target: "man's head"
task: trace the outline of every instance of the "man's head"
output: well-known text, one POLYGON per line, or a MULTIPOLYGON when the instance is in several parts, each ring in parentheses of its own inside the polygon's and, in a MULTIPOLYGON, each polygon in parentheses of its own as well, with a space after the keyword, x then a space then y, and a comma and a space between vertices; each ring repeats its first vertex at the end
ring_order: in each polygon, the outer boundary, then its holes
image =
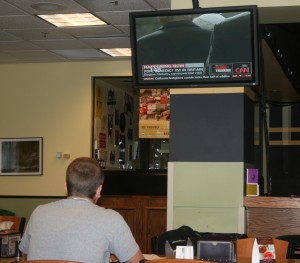
POLYGON ((96 160, 86 157, 81 157, 72 161, 68 167, 66 173, 66 185, 68 193, 68 196, 86 197, 97 201, 100 196, 100 193, 104 178, 103 172, 99 164, 96 160))

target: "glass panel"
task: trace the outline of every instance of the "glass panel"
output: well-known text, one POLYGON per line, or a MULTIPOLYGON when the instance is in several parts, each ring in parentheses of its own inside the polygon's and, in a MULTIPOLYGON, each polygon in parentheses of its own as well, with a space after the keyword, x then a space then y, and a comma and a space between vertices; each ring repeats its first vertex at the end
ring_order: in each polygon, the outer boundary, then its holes
POLYGON ((139 139, 139 112, 140 94, 138 89, 134 89, 132 85, 132 77, 95 77, 93 81, 93 109, 92 113, 93 117, 92 138, 92 157, 98 160, 100 164, 108 170, 128 170, 147 169, 166 170, 169 157, 169 139, 139 139))

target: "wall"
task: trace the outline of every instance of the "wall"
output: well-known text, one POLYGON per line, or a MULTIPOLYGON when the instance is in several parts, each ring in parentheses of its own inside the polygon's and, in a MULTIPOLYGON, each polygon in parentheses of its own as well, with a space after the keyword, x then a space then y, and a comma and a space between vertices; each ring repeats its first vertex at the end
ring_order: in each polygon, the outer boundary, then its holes
POLYGON ((1 197, 0 200, 0 208, 3 209, 14 212, 17 216, 19 216, 24 217, 26 221, 25 222, 27 223, 33 210, 39 205, 44 204, 58 200, 61 198, 49 197, 40 197, 42 198, 34 197, 1 197))
POLYGON ((1 123, 0 138, 29 137, 43 137, 44 142, 43 169, 43 176, 0 176, 0 195, 60 196, 65 195, 64 185, 66 168, 70 161, 79 156, 90 156, 91 135, 92 76, 123 76, 131 75, 131 65, 129 60, 116 62, 83 62, 32 64, 22 64, 0 65, 0 119, 1 123), (55 159, 58 151, 71 154, 71 159, 55 159))
POLYGON ((167 225, 168 229, 178 228, 183 225, 187 225, 201 232, 243 233, 245 232, 244 225, 243 190, 243 172, 246 168, 244 163, 240 162, 169 162, 168 171, 168 218, 167 225))

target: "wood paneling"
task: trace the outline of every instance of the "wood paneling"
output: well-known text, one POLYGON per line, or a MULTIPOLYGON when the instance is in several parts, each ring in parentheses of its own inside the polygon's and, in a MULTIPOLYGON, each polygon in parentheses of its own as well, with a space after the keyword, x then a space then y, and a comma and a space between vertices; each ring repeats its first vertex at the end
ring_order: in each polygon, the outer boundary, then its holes
POLYGON ((155 236, 158 236, 166 231, 166 222, 167 212, 165 208, 159 207, 146 207, 145 210, 145 215, 146 213, 145 220, 145 225, 144 223, 145 228, 144 232, 147 236, 146 237, 146 248, 148 252, 148 253, 152 253, 151 246, 151 238, 155 236))
POLYGON ((282 197, 244 197, 244 204, 247 209, 246 225, 247 233, 248 237, 270 236, 275 237, 283 235, 289 235, 300 234, 300 198, 282 197))
POLYGON ((164 197, 154 196, 102 196, 99 201, 98 205, 118 211, 124 218, 128 224, 133 234, 143 253, 151 253, 151 237, 159 235, 166 231, 167 219, 167 198, 163 196, 164 197))
POLYGON ((300 208, 300 198, 292 197, 282 197, 262 196, 245 196, 244 199, 244 205, 245 207, 266 208, 300 208))

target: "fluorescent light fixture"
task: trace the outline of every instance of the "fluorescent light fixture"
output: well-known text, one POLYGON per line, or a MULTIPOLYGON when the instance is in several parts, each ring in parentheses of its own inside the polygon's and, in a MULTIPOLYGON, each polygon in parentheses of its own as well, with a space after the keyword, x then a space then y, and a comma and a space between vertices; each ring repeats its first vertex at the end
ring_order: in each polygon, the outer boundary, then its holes
POLYGON ((102 51, 108 54, 113 57, 119 57, 121 56, 126 57, 131 56, 131 49, 129 48, 114 48, 112 49, 99 49, 102 51))
POLYGON ((89 26, 106 25, 106 23, 100 19, 93 15, 89 13, 76 13, 74 14, 63 14, 43 15, 37 15, 41 18, 53 24, 58 27, 72 27, 85 26, 89 26))

